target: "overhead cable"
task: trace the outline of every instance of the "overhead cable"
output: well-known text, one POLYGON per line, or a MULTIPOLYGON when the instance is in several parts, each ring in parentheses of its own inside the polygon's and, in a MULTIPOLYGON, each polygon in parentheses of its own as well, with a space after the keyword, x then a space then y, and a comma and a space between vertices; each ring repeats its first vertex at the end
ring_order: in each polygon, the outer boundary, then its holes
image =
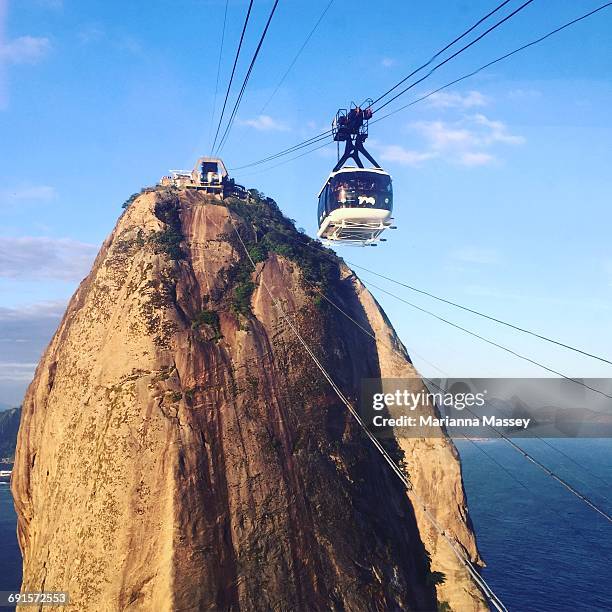
MULTIPOLYGON (((471 561, 465 557, 442 528, 413 488, 409 480, 393 460, 376 437, 371 433, 358 413, 327 371, 285 312, 280 302, 276 299, 263 279, 261 279, 261 283, 269 297, 281 316, 332 388, 359 426, 406 488, 417 502, 421 505, 426 516, 436 530, 446 541, 457 558, 464 566, 475 581, 481 588, 493 606, 500 612, 507 612, 507 608, 503 604, 476 569, 471 561)), ((256 270, 256 266, 230 214, 230 221, 250 263, 256 270)))
POLYGON ((500 10, 512 0, 506 0, 502 2, 491 11, 486 14, 470 27, 437 52, 425 63, 415 69, 405 77, 373 101, 372 105, 377 103, 400 86, 406 81, 432 63, 441 55, 451 47, 470 33, 491 16, 500 10))
POLYGON ((221 63, 224 45, 226 26, 229 0, 226 0, 224 14, 221 38, 218 60, 215 89, 213 100, 213 110, 211 114, 208 140, 211 140, 213 126, 214 124, 214 119, 216 112, 217 97, 218 93, 220 77, 221 63))
POLYGON ((436 94, 462 81, 472 77, 486 69, 524 50, 540 43, 562 31, 596 14, 603 10, 612 6, 612 2, 608 2, 552 30, 546 34, 507 53, 491 61, 468 73, 451 81, 440 87, 382 116, 373 121, 373 123, 383 120, 436 94))
POLYGON ((260 110, 260 114, 262 114, 275 96, 278 91, 291 71, 317 29, 335 0, 329 0, 314 26, 309 33, 287 69, 279 81, 271 95, 260 110))
POLYGON ((552 338, 490 315, 441 297, 430 292, 402 282, 347 260, 348 264, 354 267, 420 294, 425 295, 440 302, 444 303, 502 325, 564 348, 600 361, 612 365, 612 360, 600 356, 554 339, 552 338))
POLYGON ((523 4, 499 21, 494 24, 473 40, 428 71, 424 76, 409 85, 377 108, 373 112, 377 112, 429 77, 441 67, 471 47, 500 26, 531 4, 535 0, 527 0, 523 4))
MULTIPOLYGON (((496 433, 532 463, 542 470, 603 517, 612 523, 612 518, 607 512, 602 509, 589 497, 578 490, 566 480, 557 474, 523 448, 517 444, 496 427, 489 425, 487 426, 496 433)), ((376 341, 378 341, 376 336, 360 324, 340 307, 336 304, 319 289, 311 283, 309 283, 325 300, 333 306, 358 327, 367 335, 376 341)), ((443 390, 439 385, 427 378, 420 375, 421 379, 426 382, 431 384, 441 390, 443 390)), ((475 413, 466 406, 465 409, 476 418, 479 418, 475 413)), ((545 441, 542 437, 537 437, 541 441, 545 441)))
POLYGON ((224 132, 217 147, 217 155, 224 145, 231 129, 247 85, 251 75, 254 66, 268 31, 271 22, 279 2, 279 0, 275 0, 269 15, 265 26, 256 49, 251 60, 248 70, 245 76, 239 93, 224 132))
POLYGON ((214 151, 224 115, 236 68, 244 38, 253 5, 254 0, 250 0, 236 53, 231 74, 226 91, 224 102, 217 127, 211 150, 214 151))
MULTIPOLYGON (((388 113, 371 121, 371 123, 377 123, 438 93, 481 72, 486 69, 524 50, 540 43, 562 31, 598 13, 603 10, 612 6, 612 2, 608 2, 558 27, 544 35, 509 52, 491 61, 468 73, 451 81, 404 105, 391 111, 388 113)), ((262 164, 270 160, 283 156, 301 148, 306 147, 314 140, 327 135, 331 135, 332 130, 328 130, 290 148, 279 152, 266 158, 237 167, 232 170, 236 170, 262 164)))

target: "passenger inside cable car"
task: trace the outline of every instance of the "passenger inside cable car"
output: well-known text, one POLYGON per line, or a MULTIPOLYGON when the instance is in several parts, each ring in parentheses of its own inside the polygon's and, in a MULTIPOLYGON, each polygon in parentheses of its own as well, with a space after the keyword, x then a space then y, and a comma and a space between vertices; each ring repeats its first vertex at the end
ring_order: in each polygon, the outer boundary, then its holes
POLYGON ((337 177, 330 182, 330 186, 332 193, 332 197, 335 201, 344 206, 364 207, 368 206, 390 210, 392 194, 390 177, 382 175, 361 176, 356 174, 348 181, 344 180, 341 176, 337 177))
POLYGON ((391 178, 387 173, 377 173, 366 170, 355 170, 351 172, 341 172, 330 178, 320 195, 319 202, 319 220, 321 221, 334 210, 347 207, 354 208, 370 208, 391 211, 393 202, 391 178))

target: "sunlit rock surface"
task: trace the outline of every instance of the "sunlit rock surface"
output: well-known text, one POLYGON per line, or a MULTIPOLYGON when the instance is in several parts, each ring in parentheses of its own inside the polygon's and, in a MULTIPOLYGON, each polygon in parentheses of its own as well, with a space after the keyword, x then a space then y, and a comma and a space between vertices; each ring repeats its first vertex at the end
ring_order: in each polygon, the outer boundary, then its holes
POLYGON ((271 201, 214 202, 199 192, 145 191, 129 206, 104 244, 91 271, 72 298, 61 325, 41 361, 25 398, 12 486, 19 519, 19 539, 24 557, 24 590, 68 590, 73 610, 429 610, 446 601, 453 610, 486 610, 480 592, 424 514, 423 503, 472 561, 479 559, 468 519, 457 453, 448 439, 386 441, 396 459, 403 456, 415 491, 411 498, 359 429, 295 337, 263 286, 267 286, 347 396, 355 402, 362 378, 416 375, 406 352, 377 303, 350 270, 336 258, 303 244, 309 239, 297 232, 271 201), (320 297, 319 289, 376 337, 372 339, 320 297), (258 266, 254 272, 233 229, 236 225, 258 266))

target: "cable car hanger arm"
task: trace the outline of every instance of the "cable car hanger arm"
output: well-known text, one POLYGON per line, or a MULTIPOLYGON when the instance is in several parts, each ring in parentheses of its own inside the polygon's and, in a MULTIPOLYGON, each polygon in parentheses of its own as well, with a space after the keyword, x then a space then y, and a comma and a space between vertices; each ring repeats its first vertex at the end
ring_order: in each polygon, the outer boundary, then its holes
POLYGON ((360 152, 376 169, 381 167, 373 157, 372 157, 362 144, 364 139, 362 135, 356 136, 354 141, 350 138, 346 140, 345 150, 342 156, 334 167, 332 172, 338 172, 351 157, 354 160, 359 168, 364 168, 364 165, 359 156, 360 152))
POLYGON ((352 104, 350 110, 341 109, 337 112, 336 117, 332 125, 332 132, 334 140, 338 142, 345 141, 345 149, 343 154, 332 171, 335 172, 340 170, 349 158, 353 158, 359 168, 365 168, 359 156, 360 152, 375 168, 380 168, 380 166, 364 147, 364 143, 368 136, 368 123, 373 113, 371 108, 372 100, 366 100, 363 107, 352 104))

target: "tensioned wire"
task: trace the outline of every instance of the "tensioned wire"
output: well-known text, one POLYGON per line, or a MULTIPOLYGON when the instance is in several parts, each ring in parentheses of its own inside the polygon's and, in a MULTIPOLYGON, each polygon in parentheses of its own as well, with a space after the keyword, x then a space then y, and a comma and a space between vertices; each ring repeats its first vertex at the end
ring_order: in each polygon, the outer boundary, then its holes
MULTIPOLYGON (((421 506, 425 514, 438 533, 445 539, 458 559, 466 568, 472 577, 483 590, 494 607, 500 612, 507 612, 507 609, 482 577, 476 570, 470 560, 466 558, 460 553, 414 490, 410 482, 377 439, 368 429, 358 413, 340 389, 299 332, 280 304, 276 299, 263 279, 261 279, 262 285, 284 321, 288 325, 303 347, 344 405, 363 431, 383 457, 392 470, 421 506)), ((243 240, 230 214, 229 218, 233 228, 252 266, 256 271, 256 265, 249 253, 243 240)))
MULTIPOLYGON (((370 123, 377 123, 446 89, 481 72, 486 69, 522 51, 540 43, 562 31, 590 17, 611 6, 612 2, 608 2, 580 16, 521 46, 495 59, 464 75, 455 79, 404 105, 387 113, 381 117, 375 119, 370 123)), ((332 130, 329 130, 263 159, 240 166, 232 168, 232 170, 237 170, 259 165, 306 147, 323 138, 331 134, 332 130)), ((292 160, 286 160, 286 163, 292 160)))

